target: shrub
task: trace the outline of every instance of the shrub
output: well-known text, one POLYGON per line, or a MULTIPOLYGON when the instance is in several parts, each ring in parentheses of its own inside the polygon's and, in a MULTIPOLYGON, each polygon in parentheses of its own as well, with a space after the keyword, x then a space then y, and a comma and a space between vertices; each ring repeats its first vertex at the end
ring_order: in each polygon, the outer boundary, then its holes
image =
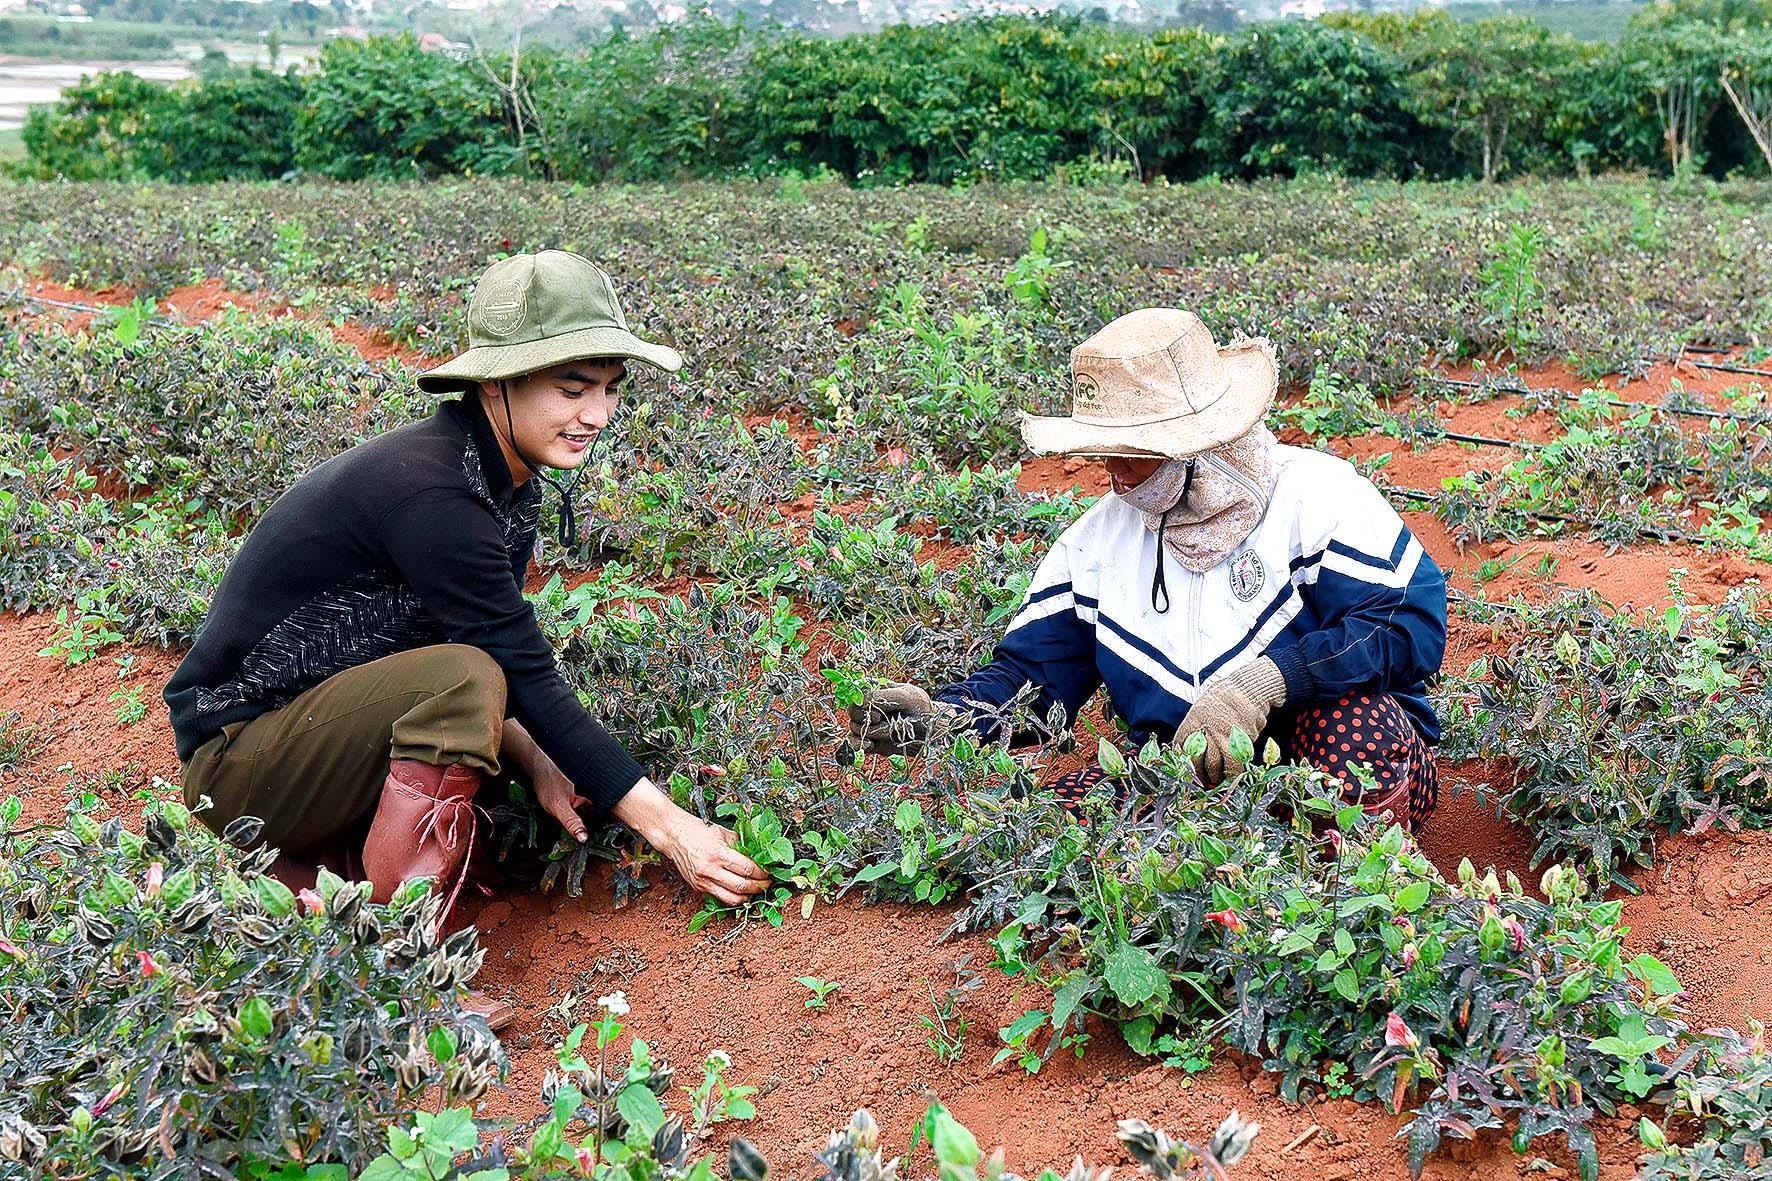
POLYGON ((241 855, 232 845, 253 839, 258 822, 241 820, 218 839, 170 799, 149 805, 143 837, 72 810, 61 827, 18 828, 19 801, 0 806, 8 830, 0 838, 0 996, 10 1016, 0 1061, 0 1145, 43 1175, 166 1176, 166 1169, 218 1171, 267 1155, 360 1166, 381 1147, 387 1114, 410 1108, 433 1085, 460 1099, 473 1099, 504 1071, 504 1055, 482 1020, 459 1007, 458 989, 477 972, 482 956, 471 928, 438 942, 439 900, 420 883, 388 906, 371 906, 362 887, 330 878, 300 899, 264 872, 273 851, 241 855))

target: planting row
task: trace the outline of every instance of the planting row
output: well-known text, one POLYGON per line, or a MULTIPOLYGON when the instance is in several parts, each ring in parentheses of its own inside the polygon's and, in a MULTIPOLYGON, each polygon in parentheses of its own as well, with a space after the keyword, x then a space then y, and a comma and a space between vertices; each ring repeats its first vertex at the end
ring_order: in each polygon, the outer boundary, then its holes
MULTIPOLYGON (((728 398, 818 409, 829 382, 909 384, 909 364, 942 364, 948 384, 966 374, 1054 404, 1069 348, 1109 319, 1142 305, 1192 308, 1222 341, 1241 331, 1275 340, 1285 381, 1308 382, 1322 365, 1386 394, 1408 384, 1426 359, 1475 355, 1568 358, 1589 380, 1672 354, 1681 341, 1755 343, 1768 327, 1761 278, 1772 266, 1772 228, 1754 187, 1610 182, 1492 188, 1321 181, 1110 192, 1044 187, 859 192, 836 185, 763 183, 645 189, 475 182, 433 186, 0 186, 0 258, 83 287, 123 284, 148 297, 212 276, 248 293, 273 294, 319 316, 351 316, 430 352, 448 352, 466 333, 460 295, 492 255, 564 245, 609 267, 637 321, 688 357, 687 377, 728 398)), ((994 442, 964 415, 971 443, 994 442)))
MULTIPOLYGON (((382 906, 368 902, 366 886, 327 875, 299 897, 264 872, 271 853, 242 854, 257 822, 238 822, 218 839, 172 798, 150 802, 141 834, 72 807, 64 826, 23 827, 17 798, 0 804, 0 998, 9 1016, 0 1063, 0 1178, 95 1177, 130 1179, 219 1176, 286 1181, 540 1181, 545 1178, 718 1181, 720 1173, 699 1151, 714 1124, 755 1119, 754 1087, 736 1082, 733 1060, 716 1050, 700 1063, 696 1083, 625 1026, 629 1007, 620 991, 602 998, 596 1022, 578 1025, 558 1046, 533 1119, 477 1120, 479 1101, 508 1074, 504 1051, 480 1017, 460 1007, 460 989, 485 957, 472 927, 441 939, 436 930, 441 901, 419 881, 382 906)), ((1143 1171, 1158 1181, 1219 1176, 1245 1154, 1258 1130, 1232 1114, 1206 1146, 1178 1142, 1138 1120, 1122 1122, 1119 1139, 1143 1171)), ((937 1104, 920 1125, 945 1180, 1011 1181, 1001 1150, 986 1161, 971 1134, 937 1104)), ((821 1181, 892 1181, 898 1162, 883 1160, 873 1119, 860 1110, 819 1156, 821 1181)), ((734 1138, 725 1165, 729 1181, 763 1181, 769 1165, 746 1140, 734 1138)), ((1099 1174, 1078 1167, 1066 1181, 1091 1181, 1099 1174)))

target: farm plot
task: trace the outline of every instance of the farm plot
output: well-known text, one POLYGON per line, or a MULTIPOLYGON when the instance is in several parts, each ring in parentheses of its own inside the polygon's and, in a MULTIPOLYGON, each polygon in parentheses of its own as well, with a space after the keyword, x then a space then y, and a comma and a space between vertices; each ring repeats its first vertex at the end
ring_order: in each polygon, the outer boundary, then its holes
MULTIPOLYGON (((586 853, 561 848, 513 783, 494 809, 493 894, 468 909, 486 954, 478 982, 515 1000, 521 1017, 498 1053, 383 1029, 361 1059, 398 1104, 401 1062, 484 1115, 527 1119, 562 1039, 630 1004, 622 1023, 681 1066, 691 1133, 718 1147, 736 1126, 784 1170, 799 1167, 864 1103, 893 1155, 919 1146, 931 1095, 1018 1169, 1111 1153, 1115 1119, 1144 1118, 1203 1143, 1233 1105, 1265 1128, 1237 1170, 1252 1176, 1487 1176, 1520 1171, 1722 1177, 1757 1166, 1767 1148, 1764 1048, 1687 1032, 1761 1017, 1772 993, 1759 904, 1772 884, 1767 737, 1766 489, 1772 485, 1760 190, 1549 186, 1507 191, 1301 184, 1147 192, 856 193, 822 186, 640 191, 467 186, 425 189, 0 189, 9 257, 0 393, 5 412, 0 654, 1 763, 20 829, 61 826, 108 848, 166 815, 154 777, 177 778, 159 692, 244 528, 295 476, 353 441, 426 412, 408 372, 457 338, 462 284, 497 250, 573 244, 614 267, 642 318, 693 357, 683 380, 641 386, 580 486, 581 545, 544 551, 530 589, 585 702, 682 802, 734 826, 778 887, 743 913, 707 908, 617 831, 586 853), (1413 844, 1338 809, 1311 773, 1265 765, 1208 794, 1163 750, 1121 751, 1101 714, 1015 753, 964 742, 918 762, 840 759, 841 708, 866 676, 945 682, 984 660, 1044 547, 1104 486, 1089 464, 1021 460, 1008 411, 1060 405, 1064 350, 1107 315, 1165 301, 1198 308, 1222 339, 1238 327, 1275 338, 1289 383, 1273 423, 1289 441, 1337 450, 1384 485, 1455 587, 1452 651, 1438 692, 1449 799, 1413 844), (1158 804, 1067 821, 1040 785, 1092 756, 1158 804), (509 1091, 474 1086, 463 1060, 491 1067, 507 1054, 509 1091), (1661 214, 1609 223, 1644 198, 1661 214)), ((73 1095, 133 1134, 158 1127, 156 1098, 125 1063, 74 1056, 73 1095)), ((102 880, 49 910, 72 924, 102 880)), ((242 909, 285 908, 270 886, 242 909)))

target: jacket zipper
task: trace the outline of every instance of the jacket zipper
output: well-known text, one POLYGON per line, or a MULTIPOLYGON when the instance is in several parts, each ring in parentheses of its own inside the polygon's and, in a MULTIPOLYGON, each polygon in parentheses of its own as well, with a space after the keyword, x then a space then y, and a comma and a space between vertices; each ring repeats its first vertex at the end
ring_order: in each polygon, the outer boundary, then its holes
POLYGON ((1267 495, 1251 480, 1243 473, 1220 457, 1210 453, 1205 453, 1198 458, 1206 464, 1235 482, 1259 504, 1264 515, 1268 505, 1267 495))
POLYGON ((1196 678, 1196 697, 1203 680, 1200 676, 1203 664, 1203 642, 1201 636, 1202 589, 1205 578, 1205 574, 1183 567, 1188 577, 1188 617, 1191 640, 1191 671, 1196 678))

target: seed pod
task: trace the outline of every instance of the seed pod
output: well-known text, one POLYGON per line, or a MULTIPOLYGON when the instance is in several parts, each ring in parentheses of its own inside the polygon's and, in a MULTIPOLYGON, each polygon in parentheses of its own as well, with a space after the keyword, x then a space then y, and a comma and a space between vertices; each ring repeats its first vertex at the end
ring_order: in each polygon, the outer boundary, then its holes
POLYGON ((431 956, 426 965, 425 982, 432 988, 440 991, 450 989, 455 982, 455 970, 453 962, 447 955, 439 953, 431 956))
POLYGON ((1214 1132, 1208 1144, 1208 1152, 1222 1164, 1228 1167, 1236 1165, 1244 1158, 1260 1129, 1260 1123, 1243 1119, 1234 1107, 1214 1132))
POLYGON ((356 1018, 347 1025, 341 1046, 343 1054, 347 1061, 355 1065, 362 1065, 369 1058, 372 1046, 372 1029, 369 1022, 363 1018, 356 1018))
POLYGON ((37 884, 25 893, 19 903, 19 911, 22 917, 28 921, 42 918, 49 912, 50 904, 47 891, 42 884, 37 884))
POLYGON ((401 1056, 396 1062, 396 1076, 401 1089, 410 1093, 415 1093, 423 1089, 425 1082, 425 1073, 422 1062, 416 1054, 401 1056))
POLYGON ((186 1078, 194 1083, 207 1086, 217 1085, 221 1076, 220 1064, 202 1047, 193 1046, 188 1050, 185 1061, 184 1072, 186 1078))
POLYGON ((237 848, 247 848, 256 842, 264 827, 264 821, 260 818, 252 816, 241 816, 232 821, 224 827, 221 835, 223 840, 237 848))
POLYGON ((0 1117, 0 1159, 30 1164, 36 1162, 46 1152, 47 1144, 45 1136, 32 1124, 21 1116, 8 1114, 0 1117))
POLYGON ((365 947, 372 946, 380 942, 383 932, 380 921, 369 907, 361 906, 351 922, 351 937, 356 944, 365 947))
POLYGON ((743 1138, 734 1137, 729 1147, 728 1160, 728 1176, 731 1181, 765 1181, 769 1167, 766 1160, 756 1147, 743 1138))
POLYGON ((497 1071, 487 1063, 473 1061, 459 1057, 451 1061, 445 1080, 445 1088, 453 1091, 459 1101, 471 1103, 480 1098, 497 1076, 497 1071), (453 1082, 450 1077, 450 1071, 454 1076, 453 1082))
POLYGON ((645 1082, 648 1089, 661 1099, 668 1094, 675 1075, 674 1067, 662 1056, 654 1064, 645 1082))
POLYGON ((149 844, 158 850, 170 852, 177 844, 177 833, 161 813, 155 812, 147 818, 144 827, 144 834, 149 844))
POLYGON ((262 915, 251 914, 240 916, 237 921, 237 928, 240 935, 249 942, 257 946, 265 946, 276 941, 279 936, 279 929, 276 923, 262 915))
POLYGON ((336 889, 327 903, 327 913, 332 920, 344 926, 353 926, 363 906, 364 894, 361 886, 354 882, 346 882, 336 889))
POLYGON ((680 1163, 685 1151, 685 1141, 684 1128, 680 1118, 672 1116, 655 1130, 651 1142, 652 1154, 659 1163, 668 1167, 674 1167, 680 1163))
POLYGON ((196 933, 205 927, 219 909, 219 904, 214 898, 206 894, 197 894, 173 910, 169 916, 170 920, 179 931, 188 934, 196 933))
POLYGON ((114 939, 115 927, 110 920, 81 905, 77 910, 74 917, 75 926, 86 941, 100 947, 108 945, 114 939))

